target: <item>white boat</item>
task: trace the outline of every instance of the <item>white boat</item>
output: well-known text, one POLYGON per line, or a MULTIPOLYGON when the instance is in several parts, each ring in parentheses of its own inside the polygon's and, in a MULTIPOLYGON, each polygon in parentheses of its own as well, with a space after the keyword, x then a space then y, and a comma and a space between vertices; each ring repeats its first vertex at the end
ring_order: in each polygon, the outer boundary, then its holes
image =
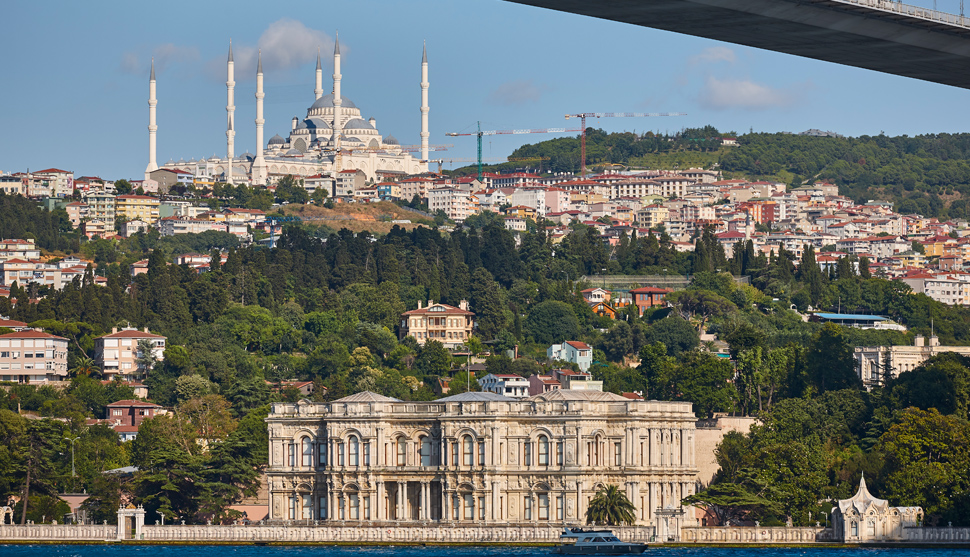
POLYGON ((560 538, 561 542, 556 551, 561 554, 584 555, 611 555, 632 554, 637 555, 643 553, 647 548, 647 544, 624 542, 617 538, 611 530, 600 530, 577 528, 566 528, 560 538))

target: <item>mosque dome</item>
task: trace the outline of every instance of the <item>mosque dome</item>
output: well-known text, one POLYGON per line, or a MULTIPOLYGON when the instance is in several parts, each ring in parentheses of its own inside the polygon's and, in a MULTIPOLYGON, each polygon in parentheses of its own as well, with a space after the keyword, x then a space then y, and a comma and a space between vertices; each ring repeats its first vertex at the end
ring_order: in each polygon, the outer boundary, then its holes
POLYGON ((311 117, 304 120, 301 126, 298 126, 298 128, 319 129, 331 129, 330 123, 326 120, 322 118, 318 117, 311 117))
POLYGON ((384 143, 388 145, 400 145, 399 141, 392 135, 388 135, 384 140, 384 143))
POLYGON ((355 129, 374 130, 374 127, 366 121, 362 119, 358 118, 354 118, 347 121, 344 126, 345 129, 355 129))
MULTIPOLYGON (((332 93, 323 96, 315 101, 310 110, 321 108, 334 108, 333 95, 332 93)), ((355 104, 351 100, 344 96, 340 96, 342 101, 341 106, 343 108, 357 108, 355 104)))
POLYGON ((283 139, 279 134, 275 135, 269 140, 268 144, 272 146, 273 145, 284 145, 286 142, 284 138, 283 139))

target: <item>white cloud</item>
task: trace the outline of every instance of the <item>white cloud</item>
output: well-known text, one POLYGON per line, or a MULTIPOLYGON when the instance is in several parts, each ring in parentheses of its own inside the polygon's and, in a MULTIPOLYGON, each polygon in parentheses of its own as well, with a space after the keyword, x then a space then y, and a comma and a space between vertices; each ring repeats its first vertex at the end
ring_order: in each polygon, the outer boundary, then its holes
POLYGON ((156 71, 163 71, 173 64, 182 63, 191 63, 195 61, 199 58, 199 53, 196 47, 188 46, 182 46, 171 43, 165 43, 154 48, 152 53, 154 60, 156 71))
POLYGON ((132 74, 138 74, 142 69, 140 65, 139 59, 137 54, 133 52, 126 52, 122 55, 122 59, 120 63, 120 69, 123 73, 132 74))
POLYGON ((700 53, 688 59, 689 64, 694 65, 704 63, 726 62, 732 64, 736 61, 736 56, 733 50, 724 46, 716 46, 705 49, 700 53))
MULTIPOLYGON (((257 62, 257 55, 261 49, 263 70, 268 73, 291 68, 316 61, 318 49, 321 53, 324 67, 332 66, 333 38, 321 31, 309 28, 299 21, 283 18, 269 25, 259 38, 255 46, 233 42, 235 77, 236 81, 254 79, 257 62)), ((206 61, 204 74, 218 81, 226 79, 226 53, 206 61)), ((350 50, 346 44, 341 44, 341 53, 345 54, 350 50)))
POLYGON ((537 84, 531 80, 521 80, 511 81, 503 83, 489 93, 486 102, 490 104, 508 106, 520 106, 539 101, 542 95, 549 87, 542 84, 537 84))
POLYGON ((708 76, 699 96, 699 103, 706 108, 718 110, 739 108, 743 109, 756 110, 792 106, 799 98, 797 92, 790 89, 773 88, 747 79, 719 79, 712 76, 708 76))

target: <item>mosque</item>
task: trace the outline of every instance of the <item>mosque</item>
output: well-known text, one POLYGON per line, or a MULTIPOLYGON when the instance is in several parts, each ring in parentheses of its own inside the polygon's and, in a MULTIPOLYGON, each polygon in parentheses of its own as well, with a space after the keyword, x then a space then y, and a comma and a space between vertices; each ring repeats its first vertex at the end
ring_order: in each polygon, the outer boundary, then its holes
POLYGON ((256 83, 256 152, 235 156, 234 62, 231 43, 227 63, 227 157, 202 158, 198 160, 171 160, 160 167, 156 161, 156 83, 153 63, 149 83, 149 161, 145 174, 146 180, 158 169, 179 170, 197 177, 237 184, 267 185, 286 175, 299 177, 334 176, 343 171, 362 171, 368 181, 427 172, 429 147, 428 65, 426 47, 423 52, 421 66, 421 131, 420 160, 411 155, 411 148, 402 146, 392 135, 383 136, 378 129, 375 118, 363 119, 361 111, 352 101, 341 94, 340 51, 339 36, 335 42, 333 84, 331 93, 324 96, 321 60, 318 52, 315 79, 315 102, 308 108, 304 120, 294 116, 287 137, 275 134, 264 147, 263 138, 263 74, 260 54, 257 66, 256 83))

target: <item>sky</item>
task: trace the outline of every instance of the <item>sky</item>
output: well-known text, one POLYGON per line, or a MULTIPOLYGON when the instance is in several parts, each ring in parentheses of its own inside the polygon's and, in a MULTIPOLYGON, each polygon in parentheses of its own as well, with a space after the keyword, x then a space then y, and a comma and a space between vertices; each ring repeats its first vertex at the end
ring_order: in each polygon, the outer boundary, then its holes
MULTIPOLYGON (((383 136, 394 135, 402 144, 420 144, 420 67, 422 44, 426 41, 429 61, 431 143, 454 146, 431 156, 446 159, 445 168, 467 165, 477 155, 474 136, 446 137, 446 132, 471 132, 480 120, 483 130, 579 126, 564 114, 582 112, 685 112, 688 116, 589 120, 587 125, 609 131, 666 132, 711 124, 723 132, 831 130, 848 136, 965 132, 970 91, 668 32, 493 0, 345 0, 266 2, 235 2, 36 1, 7 3, 0 40, 0 171, 13 172, 54 167, 109 179, 142 179, 148 159, 148 78, 151 58, 155 59, 157 82, 158 163, 226 154, 226 57, 230 39, 235 53, 236 154, 255 151, 255 55, 262 49, 266 99, 264 139, 288 133, 292 116, 304 117, 312 102, 317 48, 323 55, 325 92, 331 91, 333 37, 339 32, 342 58, 342 94, 360 108, 364 119, 374 117, 383 136)), ((485 136, 483 146, 484 159, 503 160, 518 146, 563 136, 551 134, 485 136)), ((957 12, 959 0, 938 0, 940 10, 957 12)))

